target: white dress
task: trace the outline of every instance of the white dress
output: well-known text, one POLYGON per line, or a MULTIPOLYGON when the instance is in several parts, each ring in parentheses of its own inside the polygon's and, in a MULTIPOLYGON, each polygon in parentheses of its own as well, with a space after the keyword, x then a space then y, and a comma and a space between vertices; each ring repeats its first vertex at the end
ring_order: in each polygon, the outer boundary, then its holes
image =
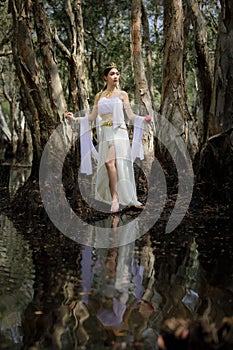
POLYGON ((137 199, 136 188, 133 165, 130 142, 124 118, 123 105, 122 100, 118 97, 108 98, 104 97, 99 100, 98 105, 97 130, 98 138, 98 155, 99 153, 96 179, 95 194, 95 198, 100 201, 111 205, 112 199, 109 187, 109 180, 105 162, 110 145, 114 145, 116 154, 116 163, 118 179, 118 185, 117 187, 119 203, 124 206, 133 205, 142 205, 137 199), (112 124, 112 126, 105 126, 107 120, 108 124, 112 124))

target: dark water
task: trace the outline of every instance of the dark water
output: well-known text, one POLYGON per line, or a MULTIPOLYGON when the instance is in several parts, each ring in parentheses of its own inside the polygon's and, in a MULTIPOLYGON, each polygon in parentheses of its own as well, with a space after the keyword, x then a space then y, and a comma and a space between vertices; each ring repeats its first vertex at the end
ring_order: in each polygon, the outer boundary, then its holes
MULTIPOLYGON (((129 244, 109 249, 83 246, 64 236, 55 229, 41 223, 36 226, 29 225, 22 230, 20 221, 12 223, 2 212, 0 216, 0 331, 0 349, 133 349, 154 349, 162 320, 173 317, 195 318, 201 316, 218 323, 225 315, 233 315, 233 257, 232 222, 229 217, 222 215, 207 215, 188 217, 173 233, 164 235, 158 224, 146 234, 129 244)), ((20 184, 28 175, 20 170, 10 189, 14 192, 14 183, 20 184)), ((107 221, 102 221, 98 226, 108 225, 107 221)), ((11 170, 11 178, 15 178, 15 170, 11 170)), ((119 220, 128 220, 127 216, 119 220)))

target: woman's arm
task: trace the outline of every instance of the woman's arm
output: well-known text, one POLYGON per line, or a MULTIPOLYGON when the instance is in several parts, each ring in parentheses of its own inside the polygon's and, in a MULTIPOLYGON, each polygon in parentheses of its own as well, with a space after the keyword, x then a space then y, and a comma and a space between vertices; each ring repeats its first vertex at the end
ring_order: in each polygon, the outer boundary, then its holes
POLYGON ((96 118, 98 114, 98 100, 99 102, 101 92, 99 93, 97 93, 95 97, 94 104, 93 108, 89 116, 88 115, 88 120, 90 121, 94 121, 96 118))
MULTIPOLYGON (((134 120, 136 116, 133 112, 131 107, 128 95, 125 91, 122 91, 121 94, 121 99, 122 97, 124 107, 126 114, 130 120, 134 121, 134 120)), ((145 117, 141 117, 147 122, 152 122, 152 120, 151 116, 147 115, 145 117)))
MULTIPOLYGON (((88 120, 91 121, 95 120, 98 114, 98 108, 99 92, 95 97, 94 105, 92 110, 88 117, 88 120)), ((65 114, 66 118, 68 118, 75 122, 79 122, 82 117, 77 117, 71 112, 66 112, 65 114)))
POLYGON ((131 107, 128 95, 125 91, 123 91, 121 92, 121 96, 123 103, 124 109, 128 118, 133 121, 134 121, 135 117, 135 115, 132 110, 131 107))

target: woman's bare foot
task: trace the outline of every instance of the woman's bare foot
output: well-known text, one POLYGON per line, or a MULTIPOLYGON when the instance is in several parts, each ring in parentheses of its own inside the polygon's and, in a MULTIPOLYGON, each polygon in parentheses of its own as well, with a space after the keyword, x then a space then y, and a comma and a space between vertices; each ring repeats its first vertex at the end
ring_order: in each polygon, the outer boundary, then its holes
POLYGON ((119 210, 119 203, 118 199, 116 199, 112 201, 111 207, 110 211, 113 212, 118 212, 119 210))

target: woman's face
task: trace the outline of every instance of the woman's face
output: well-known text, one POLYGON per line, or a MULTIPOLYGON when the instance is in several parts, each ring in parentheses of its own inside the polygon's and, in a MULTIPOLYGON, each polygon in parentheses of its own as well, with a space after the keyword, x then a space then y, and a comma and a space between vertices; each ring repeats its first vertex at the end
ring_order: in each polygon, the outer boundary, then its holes
POLYGON ((109 72, 107 76, 105 76, 105 79, 107 83, 108 84, 112 86, 117 85, 117 84, 119 81, 120 74, 116 68, 112 68, 109 72))

